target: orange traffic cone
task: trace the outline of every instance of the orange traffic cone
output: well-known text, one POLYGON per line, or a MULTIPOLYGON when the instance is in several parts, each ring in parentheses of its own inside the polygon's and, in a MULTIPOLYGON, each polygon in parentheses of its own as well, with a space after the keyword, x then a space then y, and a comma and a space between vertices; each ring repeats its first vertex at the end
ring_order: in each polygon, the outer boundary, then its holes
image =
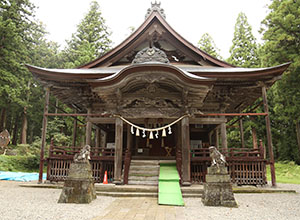
POLYGON ((103 184, 108 184, 107 175, 107 171, 105 171, 104 177, 103 184))

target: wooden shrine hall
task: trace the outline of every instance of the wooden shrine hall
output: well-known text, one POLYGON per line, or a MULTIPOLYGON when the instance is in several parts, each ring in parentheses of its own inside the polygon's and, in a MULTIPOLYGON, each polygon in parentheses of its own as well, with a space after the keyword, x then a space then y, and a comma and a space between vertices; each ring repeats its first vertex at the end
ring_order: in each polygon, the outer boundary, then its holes
MULTIPOLYGON (((47 179, 51 181, 61 181, 65 179, 74 155, 82 146, 74 141, 72 146, 55 146, 51 144, 48 158, 44 159, 44 152, 48 117, 55 116, 84 116, 86 120, 85 144, 92 145, 91 162, 95 182, 102 182, 105 170, 108 174, 108 180, 117 184, 127 184, 131 159, 152 159, 175 160, 182 185, 205 182, 205 174, 210 162, 208 147, 212 145, 217 147, 226 157, 232 182, 241 185, 266 185, 266 164, 271 166, 272 186, 276 185, 271 131, 266 90, 279 79, 289 64, 266 68, 242 68, 234 66, 211 56, 190 43, 177 33, 167 22, 164 12, 159 3, 153 3, 147 13, 144 21, 141 26, 119 45, 93 61, 75 69, 49 69, 27 65, 32 74, 46 89, 41 151, 40 174, 40 183, 45 159, 48 163, 47 179), (265 148, 253 140, 253 148, 245 147, 242 140, 241 146, 227 146, 226 122, 237 116, 265 117, 266 122, 267 148, 268 156, 264 156, 265 148), (49 93, 74 110, 74 114, 62 113, 48 113, 49 93), (245 112, 259 97, 263 97, 264 113, 245 112)), ((73 131, 76 138, 76 124, 73 131)))

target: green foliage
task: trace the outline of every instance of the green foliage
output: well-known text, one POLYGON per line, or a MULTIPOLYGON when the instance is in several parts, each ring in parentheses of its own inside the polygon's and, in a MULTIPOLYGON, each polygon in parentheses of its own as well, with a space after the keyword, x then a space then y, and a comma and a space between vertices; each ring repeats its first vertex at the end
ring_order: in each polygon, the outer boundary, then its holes
POLYGON ((265 40, 264 49, 264 55, 262 61, 264 65, 277 65, 286 62, 292 61, 294 67, 300 66, 300 61, 299 57, 300 53, 300 34, 299 30, 300 20, 300 0, 274 0, 269 7, 270 11, 267 17, 263 20, 262 24, 264 25, 261 31, 263 34, 263 39, 265 40))
POLYGON ((256 67, 260 66, 260 64, 258 52, 258 48, 255 37, 254 37, 252 33, 252 29, 247 20, 247 18, 245 14, 241 12, 238 16, 235 26, 234 36, 233 41, 232 39, 233 44, 230 49, 230 56, 227 61, 228 62, 234 65, 244 67, 256 67))
POLYGON ((89 62, 106 52, 110 47, 111 41, 109 38, 110 34, 101 13, 99 4, 95 1, 91 1, 91 6, 89 11, 77 27, 77 32, 73 34, 71 40, 67 41, 67 48, 63 52, 63 56, 66 57, 65 63, 66 61, 65 67, 70 68, 76 67, 84 64, 89 62))
POLYGON ((3 171, 16 171, 29 172, 38 171, 39 167, 39 157, 33 156, 34 155, 24 156, 12 156, 0 155, 0 170, 3 171))
POLYGON ((48 126, 47 130, 48 130, 47 134, 47 138, 49 142, 52 137, 55 145, 56 144, 62 146, 66 146, 70 145, 71 141, 71 137, 64 134, 64 130, 66 127, 64 120, 59 119, 61 118, 55 117, 53 119, 48 122, 48 126))
POLYGON ((212 37, 207 33, 206 33, 204 34, 203 34, 198 43, 198 47, 202 50, 209 54, 210 55, 219 59, 223 59, 222 58, 219 53, 220 53, 220 50, 217 48, 215 43, 212 37))
MULTIPOLYGON (((284 161, 276 163, 275 164, 276 181, 279 183, 283 183, 300 184, 300 166, 295 164, 293 161, 284 161)), ((270 180, 271 180, 270 168, 271 167, 267 166, 267 179, 270 180)))
POLYGON ((286 0, 280 1, 278 0, 273 0, 269 7, 270 12, 262 23, 264 25, 261 31, 262 32, 265 43, 262 48, 262 61, 264 66, 271 66, 281 64, 292 60, 292 64, 283 76, 268 92, 269 103, 271 112, 271 119, 274 135, 273 141, 276 148, 277 158, 281 160, 293 160, 300 164, 300 147, 297 146, 296 129, 295 123, 300 120, 300 116, 299 112, 300 106, 300 86, 300 34, 299 30, 300 24, 300 0, 286 0))

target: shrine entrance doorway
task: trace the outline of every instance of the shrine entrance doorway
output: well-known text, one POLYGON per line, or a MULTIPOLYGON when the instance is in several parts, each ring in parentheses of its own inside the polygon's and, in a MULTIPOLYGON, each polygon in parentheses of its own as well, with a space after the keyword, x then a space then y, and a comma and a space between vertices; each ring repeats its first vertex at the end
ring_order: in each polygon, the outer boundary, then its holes
POLYGON ((156 138, 155 132, 152 139, 148 136, 143 138, 143 136, 142 135, 138 136, 133 136, 132 156, 136 159, 175 159, 177 142, 176 144, 176 136, 177 130, 174 130, 176 126, 174 126, 173 132, 165 137, 162 137, 160 133, 156 138))

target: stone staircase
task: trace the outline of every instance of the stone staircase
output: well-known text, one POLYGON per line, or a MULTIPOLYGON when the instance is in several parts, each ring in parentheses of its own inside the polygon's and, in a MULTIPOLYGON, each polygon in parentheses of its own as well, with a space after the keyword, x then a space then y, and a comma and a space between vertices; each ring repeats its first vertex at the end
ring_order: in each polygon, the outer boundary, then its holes
POLYGON ((159 160, 131 160, 131 161, 128 178, 128 184, 131 185, 141 185, 156 186, 158 185, 159 171, 159 160))

